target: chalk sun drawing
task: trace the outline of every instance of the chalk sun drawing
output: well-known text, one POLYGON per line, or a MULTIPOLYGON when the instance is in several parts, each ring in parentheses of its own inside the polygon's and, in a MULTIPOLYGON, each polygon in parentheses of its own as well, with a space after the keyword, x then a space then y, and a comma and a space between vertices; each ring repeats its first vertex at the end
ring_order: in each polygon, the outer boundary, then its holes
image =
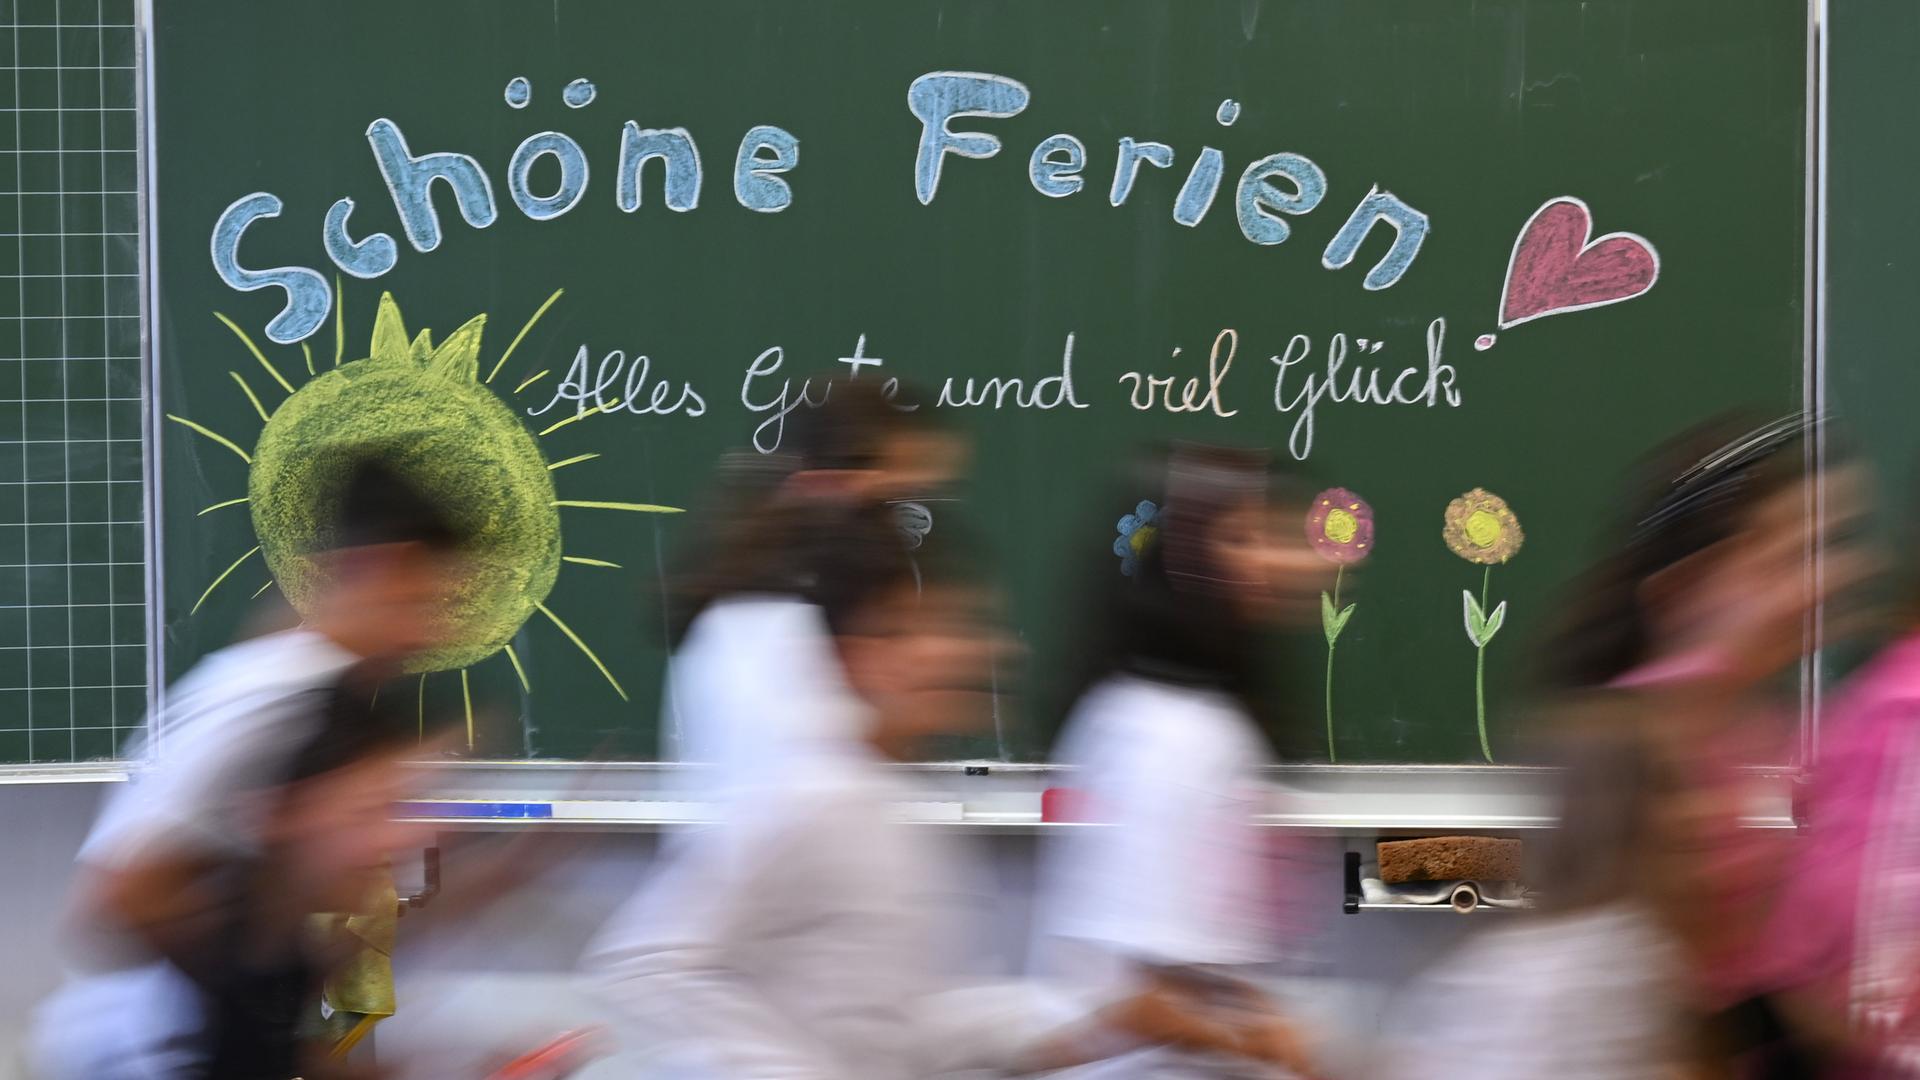
MULTIPOLYGON (((679 508, 644 503, 561 499, 553 482, 554 471, 600 457, 592 452, 549 463, 538 439, 618 405, 619 401, 576 412, 533 434, 490 387, 528 333, 563 293, 557 289, 530 317, 483 379, 479 365, 486 315, 476 315, 436 345, 427 328, 409 338, 397 302, 382 294, 367 356, 346 362, 343 298, 336 280, 334 364, 317 371, 310 346, 301 344, 306 377, 298 389, 235 321, 215 312, 286 397, 270 411, 239 370, 227 372, 263 423, 253 451, 187 417, 166 417, 232 452, 248 464, 247 495, 211 504, 199 514, 248 505, 256 543, 215 577, 189 611, 195 615, 220 586, 258 554, 272 576, 254 595, 276 585, 298 613, 309 614, 321 581, 307 550, 324 527, 320 493, 327 489, 329 464, 342 459, 330 449, 374 442, 385 448, 416 483, 462 518, 477 539, 468 574, 442 612, 452 632, 447 645, 415 659, 422 703, 427 675, 459 670, 470 748, 474 737, 468 667, 503 653, 526 691, 533 689, 512 640, 533 615, 539 613, 585 657, 624 701, 626 692, 589 644, 545 603, 564 564, 617 569, 615 562, 563 553, 560 509, 575 508, 674 514, 679 508)), ((519 382, 516 394, 548 374, 544 370, 519 382)))

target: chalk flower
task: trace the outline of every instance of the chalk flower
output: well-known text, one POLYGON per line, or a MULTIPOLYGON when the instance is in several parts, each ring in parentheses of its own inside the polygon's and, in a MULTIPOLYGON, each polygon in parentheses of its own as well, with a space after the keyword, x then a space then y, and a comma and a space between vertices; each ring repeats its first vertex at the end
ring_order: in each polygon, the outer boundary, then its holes
POLYGON ((1328 562, 1342 566, 1355 564, 1365 559, 1372 551, 1374 535, 1374 515, 1369 504, 1350 490, 1343 488, 1330 488, 1315 496, 1306 519, 1306 534, 1316 553, 1328 562))
POLYGON ((1121 558, 1121 572, 1129 577, 1135 574, 1139 561, 1157 535, 1158 506, 1150 500, 1141 500, 1132 512, 1121 517, 1116 525, 1118 536, 1112 546, 1113 553, 1121 558))
POLYGON ((1333 701, 1334 679, 1334 654, 1337 641, 1358 605, 1351 603, 1341 606, 1340 592, 1346 566, 1360 563, 1372 552, 1374 537, 1374 519, 1371 505, 1350 490, 1336 487, 1322 491, 1312 500, 1305 522, 1306 535, 1316 554, 1337 567, 1332 592, 1322 592, 1323 629, 1327 645, 1326 675, 1324 691, 1329 762, 1337 762, 1333 701))
POLYGON ((1481 488, 1476 488, 1450 502, 1446 510, 1443 536, 1450 550, 1472 563, 1489 566, 1505 563, 1519 552, 1525 538, 1518 519, 1502 498, 1481 488))

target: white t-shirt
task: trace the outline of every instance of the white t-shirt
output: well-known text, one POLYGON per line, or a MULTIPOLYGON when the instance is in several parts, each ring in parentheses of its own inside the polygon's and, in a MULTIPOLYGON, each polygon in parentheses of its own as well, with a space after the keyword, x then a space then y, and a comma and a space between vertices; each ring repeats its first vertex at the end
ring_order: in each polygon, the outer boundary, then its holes
POLYGON ((1047 839, 1038 928, 1047 936, 1088 942, 1140 961, 1172 965, 1228 965, 1261 963, 1276 959, 1272 930, 1272 875, 1263 838, 1253 819, 1269 805, 1269 792, 1260 772, 1269 760, 1261 737, 1235 701, 1223 694, 1119 676, 1097 687, 1073 710, 1055 758, 1076 770, 1062 782, 1078 792, 1086 819, 1106 827, 1075 828, 1047 839))
POLYGON ((726 824, 692 835, 638 898, 608 924, 584 961, 613 1004, 653 1043, 648 1056, 673 1075, 748 1080, 908 1080, 968 1068, 1001 1067, 1072 1014, 1066 1004, 1022 985, 981 988, 957 987, 946 957, 959 946, 952 916, 959 890, 946 840, 933 829, 897 822, 894 807, 917 796, 904 778, 860 746, 816 747, 774 782, 741 794, 726 824))
POLYGON ((253 793, 281 782, 281 775, 301 746, 317 732, 326 696, 358 658, 320 633, 302 627, 243 642, 205 657, 169 691, 163 710, 128 748, 129 758, 151 757, 150 765, 113 796, 80 852, 83 862, 110 867, 138 855, 152 855, 154 844, 209 848, 220 852, 249 853, 255 848, 258 820, 253 793))
POLYGON ((729 794, 767 782, 795 754, 820 741, 859 738, 853 719, 861 714, 845 685, 830 635, 818 607, 793 597, 758 595, 721 600, 699 614, 670 662, 662 712, 671 722, 679 760, 710 767, 703 780, 710 795, 729 794))
POLYGON ((1412 1075, 1437 1069, 1477 1080, 1657 1080, 1671 1076, 1682 1045, 1677 1023, 1687 1012, 1679 990, 1684 974, 1677 949, 1652 921, 1631 905, 1618 904, 1585 912, 1555 916, 1499 915, 1488 917, 1486 927, 1398 993, 1377 1033, 1350 1036, 1343 1044, 1364 1049, 1357 1059, 1336 1066, 1335 1075, 1363 1078, 1412 1075))
MULTIPOLYGON (((1076 770, 1061 782, 1078 793, 1084 823, 1048 836, 1043 844, 1036 911, 1033 971, 1089 988, 1123 986, 1138 976, 1140 963, 1182 967, 1255 965, 1278 959, 1274 862, 1254 816, 1268 808, 1271 792, 1260 772, 1269 760, 1263 738, 1235 700, 1221 693, 1119 675, 1097 686, 1073 709, 1055 757, 1076 770)), ((1228 1063, 1167 1051, 1148 1051, 1092 1068, 1099 1076, 1235 1076, 1228 1063)))
MULTIPOLYGON (((317 632, 302 628, 249 640, 206 657, 171 689, 164 708, 129 749, 129 757, 150 757, 150 764, 111 797, 79 854, 80 862, 102 869, 123 867, 136 860, 185 850, 241 855, 257 850, 261 792, 278 784, 302 745, 317 732, 326 696, 357 658, 317 632)), ((128 966, 76 976, 41 1007, 35 1033, 37 1068, 46 1080, 157 1078, 185 1075, 200 1059, 193 1039, 201 1026, 194 987, 168 965, 129 958, 128 966)))

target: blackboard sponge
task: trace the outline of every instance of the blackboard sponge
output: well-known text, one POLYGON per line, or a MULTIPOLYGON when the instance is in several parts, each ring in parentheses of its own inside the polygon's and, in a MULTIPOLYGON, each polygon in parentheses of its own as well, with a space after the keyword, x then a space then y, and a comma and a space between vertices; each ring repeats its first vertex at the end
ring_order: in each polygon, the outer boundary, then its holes
POLYGON ((1391 884, 1419 881, 1451 881, 1506 882, 1517 881, 1520 873, 1521 841, 1514 839, 1462 836, 1451 836, 1380 842, 1376 847, 1381 882, 1391 884))

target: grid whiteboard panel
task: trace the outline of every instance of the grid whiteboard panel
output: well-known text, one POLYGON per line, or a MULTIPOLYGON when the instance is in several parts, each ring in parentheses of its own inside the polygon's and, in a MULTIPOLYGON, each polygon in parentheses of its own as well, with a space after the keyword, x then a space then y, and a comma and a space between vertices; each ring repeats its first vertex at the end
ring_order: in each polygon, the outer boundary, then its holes
POLYGON ((140 295, 139 127, 134 0, 0 0, 0 763, 82 761, 112 757, 142 718, 146 703, 146 632, 140 295))

